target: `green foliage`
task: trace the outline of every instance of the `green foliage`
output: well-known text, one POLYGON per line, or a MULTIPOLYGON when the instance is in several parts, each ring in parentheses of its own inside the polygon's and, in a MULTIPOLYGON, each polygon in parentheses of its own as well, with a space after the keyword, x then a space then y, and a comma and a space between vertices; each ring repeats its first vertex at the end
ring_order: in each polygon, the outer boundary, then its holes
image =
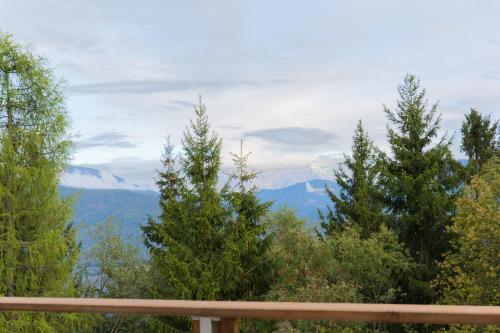
MULTIPOLYGON (((270 301, 332 302, 350 302, 361 301, 354 285, 335 275, 335 263, 329 252, 328 246, 319 240, 312 231, 305 228, 305 221, 297 218, 293 210, 287 208, 269 214, 265 219, 273 236, 273 245, 271 255, 276 263, 274 283, 266 299, 270 301)), ((256 332, 268 331, 283 332, 321 332, 330 331, 347 332, 362 328, 363 324, 339 324, 323 321, 283 321, 279 322, 255 323, 257 327, 256 332)))
MULTIPOLYGON (((9 35, 0 35, 0 221, 0 294, 7 296, 77 296, 71 277, 71 273, 79 252, 73 229, 70 223, 72 202, 68 199, 60 199, 57 190, 58 176, 64 169, 69 156, 70 142, 67 135, 68 119, 60 89, 43 60, 21 46, 14 43, 9 35)), ((0 330, 7 332, 58 332, 84 330, 86 326, 85 316, 72 314, 18 313, 1 313, 0 318, 0 330)))
POLYGON ((293 210, 286 208, 269 214, 265 219, 273 236, 273 244, 271 256, 275 261, 275 282, 267 296, 269 300, 288 301, 305 301, 326 302, 330 301, 347 302, 359 301, 359 296, 355 287, 341 277, 331 275, 336 271, 334 259, 327 244, 316 237, 314 233, 306 229, 304 220, 297 218, 293 210))
POLYGON ((362 302, 369 303, 390 303, 402 298, 400 286, 402 281, 413 269, 414 265, 403 245, 398 242, 396 235, 383 225, 378 232, 372 233, 370 237, 363 239, 360 228, 356 226, 348 226, 344 232, 337 233, 327 240, 331 256, 336 260, 338 274, 345 274, 344 280, 353 282, 359 293, 362 302))
MULTIPOLYGON (((140 254, 139 248, 121 238, 116 221, 110 218, 103 223, 96 223, 91 232, 91 238, 96 242, 83 256, 78 270, 78 274, 81 285, 82 293, 85 297, 108 298, 147 298, 150 285, 149 264, 140 254)), ((134 316, 128 315, 111 315, 101 316, 95 328, 95 332, 148 332, 150 318, 143 316, 134 316)))
MULTIPOLYGON (((462 195, 456 202, 458 212, 454 219, 454 223, 448 230, 454 237, 452 243, 452 249, 440 266, 440 274, 434 282, 436 286, 442 293, 440 302, 444 304, 500 305, 500 165, 500 157, 496 156, 484 165, 480 175, 473 176, 469 185, 466 186, 462 195)), ((458 325, 451 328, 451 332, 500 332, 500 328, 491 326, 483 327, 464 325, 458 325)))
POLYGON ((231 178, 231 182, 235 183, 235 189, 230 192, 229 199, 231 218, 227 223, 225 233, 227 238, 225 246, 228 259, 232 258, 233 263, 226 265, 225 280, 236 279, 236 287, 230 292, 225 295, 225 299, 235 299, 258 300, 266 294, 272 281, 272 262, 269 256, 271 242, 266 225, 261 221, 268 212, 271 202, 261 203, 257 197, 257 189, 252 182, 256 176, 256 173, 248 171, 247 162, 250 153, 244 154, 243 149, 243 142, 242 140, 239 154, 232 154, 235 167, 235 171, 231 178))
POLYGON ((480 176, 473 176, 470 185, 466 186, 462 195, 456 202, 458 211, 454 219, 454 224, 447 229, 454 237, 452 243, 452 249, 440 266, 440 274, 436 284, 442 291, 441 303, 450 304, 500 305, 500 157, 496 156, 484 165, 480 176))
POLYGON ((325 189, 329 197, 333 204, 333 207, 327 207, 327 211, 326 215, 319 211, 322 222, 321 224, 326 234, 330 234, 343 228, 345 224, 349 221, 360 226, 362 230, 363 237, 367 237, 373 232, 377 231, 384 220, 382 196, 379 187, 377 183, 380 169, 378 166, 379 162, 379 153, 363 127, 359 120, 353 138, 352 157, 345 155, 345 160, 338 170, 334 171, 335 179, 340 188, 340 194, 337 196, 333 191, 328 188, 325 189))
POLYGON ((489 116, 484 116, 479 113, 475 109, 471 109, 470 113, 465 115, 465 120, 462 125, 461 129, 462 137, 462 141, 461 150, 466 153, 468 160, 467 170, 469 178, 473 175, 477 175, 481 172, 482 167, 500 148, 500 141, 497 139, 498 121, 492 123, 489 116))
MULTIPOLYGON (((305 229, 305 222, 297 218, 292 210, 286 209, 269 215, 266 220, 274 238, 272 256, 276 260, 275 281, 267 297, 268 300, 279 301, 324 302, 363 302, 386 303, 393 302, 399 298, 402 291, 399 287, 402 281, 413 269, 414 265, 402 245, 398 243, 397 238, 393 233, 383 226, 367 238, 363 238, 361 229, 358 225, 347 224, 343 230, 321 239, 316 237, 314 233, 305 229)), ((323 321, 300 321, 298 322, 283 322, 273 325, 270 330, 275 329, 279 332, 308 332, 312 331, 323 332, 333 331, 344 332, 384 331, 387 327, 379 324, 357 323, 335 323, 323 321)))
MULTIPOLYGON (((175 154, 173 145, 168 140, 163 159, 164 169, 160 173, 158 183, 160 190, 160 202, 162 213, 158 221, 151 218, 143 229, 146 237, 146 244, 152 257, 153 297, 177 299, 212 300, 254 299, 266 293, 269 280, 269 261, 267 255, 268 243, 264 228, 260 223, 261 217, 268 211, 269 203, 259 203, 255 195, 255 188, 247 185, 254 176, 246 170, 246 154, 234 155, 237 168, 235 179, 238 188, 232 192, 229 182, 220 188, 218 184, 221 163, 220 158, 222 143, 218 136, 210 130, 205 107, 201 102, 195 109, 196 116, 184 134, 180 159, 175 154), (180 169, 177 169, 177 160, 180 160, 180 169)), ((164 322, 180 330, 188 330, 190 319, 182 318, 172 319, 166 318, 164 322)))
MULTIPOLYGON (((472 109, 462 125, 462 149, 469 158, 467 170, 471 182, 461 191, 462 168, 451 156, 450 141, 438 135, 440 119, 436 104, 429 107, 419 80, 409 74, 400 87, 396 111, 384 108, 390 123, 387 134, 392 154, 388 157, 379 152, 359 121, 353 137, 352 153, 334 174, 341 191, 339 195, 325 189, 333 204, 321 218, 325 234, 320 236, 305 227, 292 210, 285 209, 269 214, 270 203, 258 201, 253 181, 257 174, 248 170, 249 153, 231 154, 236 168, 226 185, 220 186, 222 140, 210 128, 205 106, 200 102, 182 140, 182 150, 178 156, 169 138, 166 144, 158 179, 161 213, 157 219, 151 217, 143 230, 151 262, 142 257, 138 247, 122 239, 113 219, 96 225, 91 237, 96 241, 84 256, 73 283, 72 273, 80 251, 71 222, 72 198, 61 199, 57 190, 58 176, 65 168, 70 154, 71 143, 68 137, 68 119, 59 86, 43 60, 12 41, 10 36, 0 34, 0 296, 32 296, 187 299, 200 300, 246 300, 385 303, 434 301, 437 290, 442 304, 500 305, 500 167, 498 123, 472 109)), ((190 319, 183 317, 158 318, 143 316, 61 314, 20 312, 2 312, 0 316, 0 332, 182 332, 190 330, 190 319)), ((251 332, 323 332, 406 331, 408 327, 371 323, 336 323, 324 321, 244 321, 243 330, 251 332)), ((462 326, 449 327, 452 332, 498 332, 496 327, 462 326)))
POLYGON ((385 108, 387 116, 393 127, 388 127, 388 137, 393 157, 386 157, 382 173, 381 184, 385 193, 387 208, 392 220, 391 226, 406 245, 417 262, 423 266, 411 287, 414 291, 409 300, 415 302, 430 302, 434 297, 428 283, 435 277, 438 262, 442 260, 443 254, 449 250, 448 244, 449 238, 445 230, 450 225, 454 209, 454 200, 460 185, 460 165, 453 159, 449 147, 451 143, 442 137, 435 144, 439 129, 440 117, 437 113, 437 104, 428 107, 425 97, 425 90, 420 87, 419 79, 409 74, 399 88, 399 100, 395 112, 385 108))

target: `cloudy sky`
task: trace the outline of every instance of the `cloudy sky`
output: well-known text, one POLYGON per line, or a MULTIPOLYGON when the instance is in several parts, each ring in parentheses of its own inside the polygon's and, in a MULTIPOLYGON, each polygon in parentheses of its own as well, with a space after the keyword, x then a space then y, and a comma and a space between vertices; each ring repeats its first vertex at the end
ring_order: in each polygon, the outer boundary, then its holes
MULTIPOLYGON (((31 45, 36 52, 48 58, 56 74, 67 81, 66 96, 75 138, 79 143, 72 163, 104 168, 140 184, 151 182, 167 134, 178 143, 199 96, 203 95, 213 127, 224 139, 224 163, 230 164, 230 151, 236 151, 241 137, 252 154, 252 165, 259 169, 334 165, 342 152, 350 150, 352 132, 357 120, 362 119, 375 142, 386 149, 384 106, 394 107, 397 87, 406 73, 415 73, 427 89, 430 101, 439 101, 443 131, 456 137, 465 112, 473 106, 498 118, 500 111, 500 2, 496 0, 462 1, 458 0, 420 1, 381 0, 349 1, 252 1, 216 0, 206 1, 48 0, 42 1, 0 0, 0 31, 12 33, 17 41, 31 45)), ((453 149, 459 157, 458 144, 453 149)))

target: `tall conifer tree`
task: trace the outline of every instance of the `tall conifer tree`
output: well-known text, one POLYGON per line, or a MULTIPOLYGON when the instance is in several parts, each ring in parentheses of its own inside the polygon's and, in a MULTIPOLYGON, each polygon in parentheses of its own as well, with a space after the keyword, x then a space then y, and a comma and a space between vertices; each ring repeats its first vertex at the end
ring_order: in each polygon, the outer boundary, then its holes
MULTIPOLYGON (((60 199, 57 192, 58 176, 65 168, 69 155, 70 142, 67 135, 68 119, 65 111, 63 98, 50 70, 45 66, 44 61, 13 42, 9 35, 0 35, 0 252, 0 294, 7 296, 75 296, 71 275, 78 253, 73 230, 69 222, 72 213, 71 200, 60 199)), ((0 326, 3 330, 13 332, 40 332, 75 331, 80 323, 79 316, 66 314, 22 313, 1 313, 0 326)))
POLYGON ((235 187, 230 193, 232 217, 226 231, 228 238, 225 245, 226 251, 234 251, 233 257, 239 261, 236 265, 227 266, 238 269, 230 274, 238 286, 225 297, 233 299, 257 300, 266 294, 272 281, 272 264, 269 255, 271 244, 271 238, 266 229, 267 226, 263 224, 263 218, 268 213, 271 202, 260 202, 257 196, 257 187, 252 183, 258 173, 249 171, 247 163, 251 153, 244 153, 243 146, 243 141, 241 141, 239 154, 231 153, 235 168, 233 179, 235 187))
POLYGON ((339 195, 335 194, 331 189, 327 188, 326 191, 334 207, 327 207, 326 215, 319 210, 322 226, 326 234, 331 234, 336 230, 343 227, 348 220, 360 226, 362 231, 362 237, 366 237, 371 233, 378 230, 383 220, 383 206, 381 194, 378 188, 378 179, 379 169, 378 165, 379 159, 379 153, 372 141, 364 129, 361 121, 359 121, 356 127, 355 132, 353 137, 352 156, 345 155, 345 160, 338 169, 334 171, 336 181, 340 188, 339 195))
MULTIPOLYGON (((263 281, 269 273, 266 255, 268 246, 264 230, 260 223, 260 218, 267 211, 269 204, 260 204, 255 195, 255 188, 246 186, 254 176, 246 170, 246 155, 235 156, 238 168, 236 179, 237 190, 231 191, 230 182, 221 187, 218 183, 220 174, 222 141, 216 134, 210 130, 205 106, 201 102, 195 109, 195 117, 184 134, 181 155, 176 157, 172 143, 167 142, 163 159, 164 169, 160 172, 158 181, 161 197, 160 202, 162 213, 158 221, 151 218, 144 228, 146 243, 151 255, 155 297, 178 299, 210 300, 254 299, 266 294, 268 281, 263 281)), ((164 322, 177 329, 189 330, 189 318, 166 318, 164 322)))
POLYGON ((499 151, 500 147, 500 143, 498 137, 498 121, 492 122, 489 116, 484 116, 474 109, 472 109, 466 116, 461 128, 462 140, 461 150, 466 153, 468 159, 467 172, 469 178, 473 175, 479 175, 483 165, 499 151))
POLYGON ((399 94, 397 109, 394 111, 384 108, 392 127, 388 127, 388 138, 392 153, 392 157, 387 157, 383 172, 382 183, 385 191, 388 208, 393 220, 393 225, 401 240, 405 242, 415 259, 424 268, 417 280, 422 282, 416 301, 422 302, 431 300, 433 296, 427 282, 435 276, 438 262, 449 248, 447 235, 444 229, 450 224, 454 209, 454 199, 460 186, 458 172, 461 166, 453 159, 449 147, 451 142, 443 138, 437 140, 440 120, 436 104, 429 107, 425 95, 425 89, 421 89, 419 80, 414 75, 407 75, 398 90, 399 94))

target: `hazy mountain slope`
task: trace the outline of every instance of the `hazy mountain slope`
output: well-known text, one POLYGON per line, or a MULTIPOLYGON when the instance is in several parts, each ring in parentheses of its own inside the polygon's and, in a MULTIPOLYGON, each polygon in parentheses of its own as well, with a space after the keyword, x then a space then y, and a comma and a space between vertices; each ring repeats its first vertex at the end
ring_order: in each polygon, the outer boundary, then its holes
MULTIPOLYGON (((79 234, 85 248, 90 245, 89 228, 99 221, 103 221, 109 217, 114 217, 119 222, 122 235, 132 238, 135 243, 142 246, 142 233, 140 228, 147 220, 148 216, 157 217, 160 213, 158 202, 158 192, 142 190, 137 186, 129 183, 123 178, 95 169, 77 166, 71 166, 61 177, 60 194, 64 197, 75 195, 75 200, 73 221, 79 230, 79 234)), ((262 173, 260 180, 256 183, 263 187, 272 187, 259 190, 257 195, 261 200, 274 202, 272 209, 277 209, 285 205, 295 209, 299 217, 305 218, 312 224, 318 221, 317 208, 323 209, 329 202, 328 198, 324 191, 325 184, 331 188, 337 190, 337 185, 331 180, 319 180, 310 178, 319 175, 324 175, 324 171, 319 169, 305 168, 297 169, 269 170, 262 173), (294 185, 280 188, 273 187, 290 183, 294 185), (302 179, 309 180, 304 182, 295 182, 302 179)))
POLYGON ((264 170, 258 174, 255 183, 259 189, 278 189, 291 186, 299 183, 303 183, 308 181, 322 179, 320 180, 334 181, 333 176, 331 171, 322 168, 310 167, 305 168, 275 169, 264 170))
POLYGON ((114 216, 119 223, 121 233, 126 237, 131 237, 136 244, 142 244, 140 225, 146 223, 148 215, 154 216, 158 216, 160 211, 158 203, 158 193, 150 191, 115 190, 103 189, 82 189, 59 186, 60 195, 64 197, 75 195, 74 214, 73 220, 79 231, 80 238, 83 242, 83 248, 89 246, 89 238, 88 229, 98 221, 104 221, 107 217, 114 216))
POLYGON ((268 201, 269 200, 274 202, 272 209, 277 209, 285 205, 296 210, 298 216, 307 219, 308 223, 311 224, 317 223, 319 220, 317 209, 325 209, 326 205, 330 204, 330 201, 325 191, 325 186, 331 189, 335 192, 338 192, 338 186, 335 182, 328 180, 311 180, 311 181, 300 183, 287 187, 279 189, 263 189, 258 192, 258 197, 262 200, 268 201))
MULTIPOLYGON (((60 184, 67 187, 93 189, 115 189, 138 190, 149 190, 156 191, 157 189, 153 183, 150 187, 141 187, 135 184, 130 183, 126 179, 98 169, 80 166, 70 166, 60 177, 60 184)), ((314 167, 307 167, 303 168, 295 168, 273 169, 263 170, 259 171, 255 183, 258 188, 263 189, 277 189, 312 180, 318 179, 333 180, 330 170, 314 167)), ((220 184, 224 184, 227 180, 228 176, 233 170, 231 169, 226 169, 221 173, 220 184)), ((156 175, 152 174, 151 179, 156 175)))
MULTIPOLYGON (((142 246, 142 234, 140 226, 147 222, 147 215, 157 217, 160 213, 158 202, 158 192, 138 190, 136 186, 128 184, 125 180, 113 175, 107 174, 95 169, 76 167, 65 173, 66 177, 59 188, 62 196, 76 195, 73 220, 80 231, 80 237, 83 241, 83 246, 87 247, 89 243, 88 227, 93 225, 96 221, 102 221, 111 216, 115 217, 120 224, 122 234, 133 239, 135 243, 142 246), (86 186, 87 188, 76 188, 86 186)), ((261 181, 261 186, 275 186, 288 183, 298 179, 308 179, 307 181, 280 188, 265 188, 258 191, 257 196, 264 201, 273 201, 272 211, 286 205, 296 210, 298 216, 306 219, 311 226, 319 221, 317 209, 324 210, 330 201, 324 190, 325 185, 338 194, 339 189, 337 184, 330 179, 309 179, 322 172, 307 169, 283 169, 281 175, 277 170, 269 171, 261 181)))
MULTIPOLYGON (((73 221, 79 230, 79 234, 85 249, 90 245, 89 228, 97 222, 112 216, 119 222, 121 232, 125 237, 129 237, 138 245, 142 245, 142 234, 140 226, 146 223, 148 215, 156 218, 160 213, 158 202, 158 193, 151 191, 117 190, 100 189, 82 189, 60 186, 59 191, 62 197, 75 196, 74 213, 73 221)), ((299 216, 305 218, 312 224, 318 221, 317 209, 325 207, 329 202, 324 190, 325 184, 335 190, 337 185, 333 182, 322 180, 314 180, 309 182, 301 183, 280 189, 266 189, 258 191, 258 196, 261 200, 274 202, 272 209, 277 209, 285 205, 295 209, 299 216)))

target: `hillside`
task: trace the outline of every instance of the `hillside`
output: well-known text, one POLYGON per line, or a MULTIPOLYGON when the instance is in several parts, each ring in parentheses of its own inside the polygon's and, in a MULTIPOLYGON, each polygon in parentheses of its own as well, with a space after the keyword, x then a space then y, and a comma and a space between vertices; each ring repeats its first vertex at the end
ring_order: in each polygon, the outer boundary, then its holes
MULTIPOLYGON (((114 217, 119 223, 122 235, 129 238, 136 244, 142 246, 142 242, 140 226, 147 221, 148 216, 157 217, 160 212, 158 204, 158 193, 153 191, 139 190, 133 185, 129 185, 125 180, 117 176, 109 175, 95 169, 77 167, 65 174, 65 181, 58 187, 62 197, 75 196, 74 213, 73 220, 78 229, 84 248, 90 245, 89 228, 98 221, 102 221, 109 217, 114 217), (81 188, 93 186, 98 188, 81 188)), ((298 216, 306 219, 310 225, 317 223, 318 219, 317 209, 325 207, 329 201, 324 189, 325 185, 337 191, 337 186, 335 182, 327 180, 311 180, 276 189, 263 189, 258 192, 258 197, 264 201, 273 201, 272 211, 286 205, 296 210, 298 216)))
POLYGON ((327 180, 311 180, 309 181, 300 183, 280 189, 263 189, 258 192, 258 196, 261 200, 274 202, 272 208, 274 210, 284 206, 287 206, 296 210, 298 216, 306 219, 309 225, 317 223, 319 219, 317 209, 324 209, 330 202, 330 201, 325 191, 325 186, 331 189, 335 192, 338 192, 338 186, 335 182, 327 180))
POLYGON ((140 226, 146 222, 148 216, 159 216, 158 193, 151 191, 117 190, 107 189, 88 189, 74 188, 63 186, 59 186, 59 191, 62 197, 75 196, 74 213, 73 221, 75 225, 79 230, 79 234, 85 249, 90 243, 89 232, 89 228, 97 222, 102 221, 109 217, 114 217, 119 222, 121 234, 125 237, 130 238, 136 245, 141 245, 142 242, 140 226))

